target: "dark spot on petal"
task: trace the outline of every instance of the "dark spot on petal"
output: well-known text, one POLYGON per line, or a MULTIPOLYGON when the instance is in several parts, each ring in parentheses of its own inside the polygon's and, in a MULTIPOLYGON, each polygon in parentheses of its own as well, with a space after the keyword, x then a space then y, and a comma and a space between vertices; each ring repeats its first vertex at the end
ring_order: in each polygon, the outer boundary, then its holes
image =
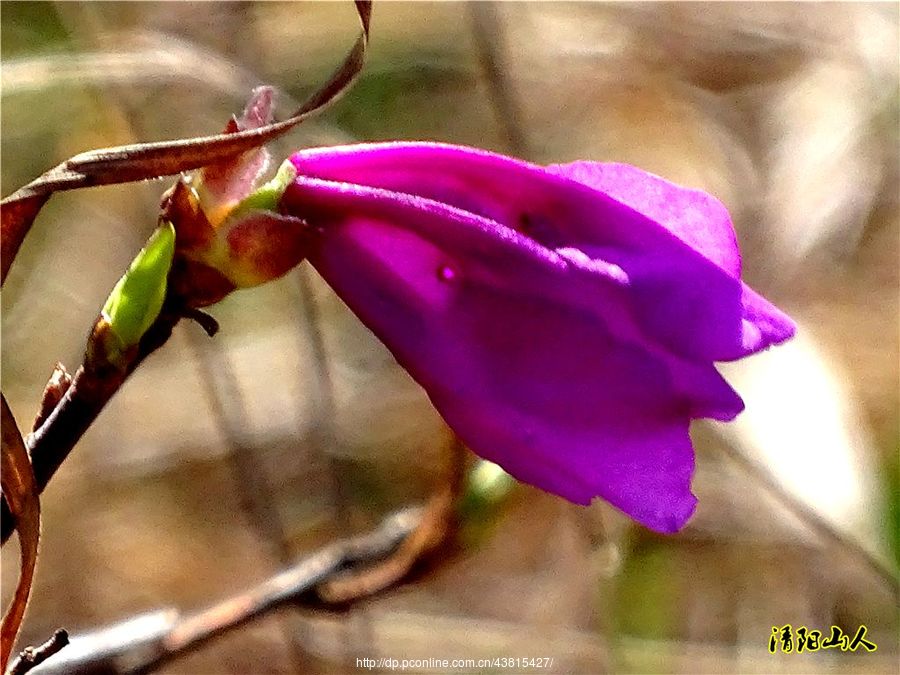
POLYGON ((549 220, 545 217, 539 214, 524 212, 519 215, 517 222, 518 226, 518 231, 545 246, 549 248, 559 248, 562 244, 562 239, 549 220))

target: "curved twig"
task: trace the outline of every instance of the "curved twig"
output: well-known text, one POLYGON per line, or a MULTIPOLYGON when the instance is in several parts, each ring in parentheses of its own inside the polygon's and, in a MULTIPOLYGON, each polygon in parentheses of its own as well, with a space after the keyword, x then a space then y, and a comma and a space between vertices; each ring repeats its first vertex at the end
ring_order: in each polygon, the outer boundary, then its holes
MULTIPOLYGON (((226 134, 154 143, 136 144, 82 153, 62 163, 0 202, 2 221, 2 251, 0 255, 0 286, 5 280, 8 272, 39 211, 54 192, 98 185, 129 182, 174 174, 235 156, 261 145, 283 133, 336 99, 349 87, 361 70, 368 42, 371 7, 371 0, 355 0, 362 30, 350 52, 329 80, 288 119, 258 128, 226 134)), ((141 355, 127 370, 116 377, 105 377, 103 382, 80 370, 76 373, 72 387, 63 396, 44 424, 25 440, 32 459, 38 492, 42 491, 53 474, 114 393, 143 358, 166 341, 179 316, 161 317, 142 345, 141 355)), ((0 521, 3 543, 13 532, 13 519, 4 497, 0 502, 0 521)))
POLYGON ((353 47, 333 76, 287 119, 260 127, 233 133, 149 143, 135 144, 89 151, 72 157, 44 174, 0 202, 0 214, 2 218, 2 251, 0 255, 0 286, 5 281, 8 271, 38 212, 54 192, 101 185, 131 182, 171 175, 228 159, 273 140, 334 101, 347 90, 361 70, 368 43, 371 4, 370 0, 355 0, 362 30, 353 47))
POLYGON ((4 615, 0 629, 0 672, 5 672, 29 599, 37 560, 40 531, 40 503, 31 464, 21 435, 5 398, 0 396, 2 407, 2 484, 10 513, 7 522, 14 523, 19 532, 21 564, 19 578, 9 609, 4 615))

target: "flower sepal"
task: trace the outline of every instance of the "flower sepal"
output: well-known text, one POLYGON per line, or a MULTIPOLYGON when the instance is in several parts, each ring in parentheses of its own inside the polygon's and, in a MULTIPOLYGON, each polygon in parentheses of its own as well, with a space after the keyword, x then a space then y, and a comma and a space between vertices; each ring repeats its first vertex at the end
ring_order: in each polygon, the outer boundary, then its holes
POLYGON ((305 258, 308 245, 308 228, 302 219, 278 213, 277 208, 284 191, 296 176, 296 168, 287 160, 272 179, 257 188, 235 203, 225 213, 218 204, 211 216, 203 201, 202 176, 195 180, 183 176, 166 195, 162 205, 162 217, 174 223, 176 234, 176 257, 172 278, 173 291, 185 307, 198 308, 216 303, 236 289, 253 287, 281 277, 305 258))

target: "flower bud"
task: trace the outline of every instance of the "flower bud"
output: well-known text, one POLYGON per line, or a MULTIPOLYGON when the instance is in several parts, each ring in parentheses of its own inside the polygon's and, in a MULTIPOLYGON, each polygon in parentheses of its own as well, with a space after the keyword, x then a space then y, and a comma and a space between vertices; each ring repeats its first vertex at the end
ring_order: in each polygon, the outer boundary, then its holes
POLYGON ((143 336, 159 315, 166 295, 168 274, 172 264, 175 246, 175 230, 171 223, 164 222, 154 233, 117 283, 104 305, 89 342, 88 352, 92 360, 99 360, 115 365, 121 365, 127 352, 137 346, 143 336))
MULTIPOLYGON (((261 185, 257 184, 269 164, 269 151, 260 146, 233 158, 204 167, 193 176, 183 176, 163 198, 161 218, 173 223, 176 231, 175 260, 171 277, 172 293, 184 307, 199 308, 218 302, 235 289, 256 286, 281 276, 304 259, 308 245, 307 229, 304 220, 277 212, 280 198, 296 176, 296 168, 286 161, 271 180, 261 185)), ((231 120, 224 130, 225 134, 263 127, 273 119, 273 89, 261 86, 254 91, 242 115, 231 120)))
POLYGON ((163 204, 163 217, 171 219, 176 229, 176 260, 173 272, 173 291, 188 307, 202 307, 219 301, 236 288, 252 287, 279 278, 304 259, 308 245, 308 230, 303 220, 277 213, 278 203, 286 188, 296 177, 296 168, 286 161, 272 179, 225 209, 221 203, 216 203, 211 214, 204 203, 203 176, 193 180, 182 178, 165 197, 163 204))

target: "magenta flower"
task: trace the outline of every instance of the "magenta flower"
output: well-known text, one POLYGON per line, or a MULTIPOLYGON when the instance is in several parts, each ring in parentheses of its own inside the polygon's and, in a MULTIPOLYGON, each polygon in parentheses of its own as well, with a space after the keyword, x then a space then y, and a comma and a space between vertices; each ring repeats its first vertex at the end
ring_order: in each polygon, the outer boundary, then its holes
POLYGON ((717 200, 699 191, 685 189, 628 165, 586 162, 542 167, 480 150, 429 143, 389 143, 305 150, 290 158, 298 173, 281 198, 280 210, 314 228, 305 254, 324 278, 425 389, 446 421, 474 452, 497 463, 519 479, 584 505, 598 495, 648 527, 663 532, 678 531, 691 515, 697 502, 690 489, 694 460, 688 429, 692 418, 733 419, 744 405, 712 363, 741 358, 791 337, 792 320, 740 281, 740 255, 728 212, 717 200))

